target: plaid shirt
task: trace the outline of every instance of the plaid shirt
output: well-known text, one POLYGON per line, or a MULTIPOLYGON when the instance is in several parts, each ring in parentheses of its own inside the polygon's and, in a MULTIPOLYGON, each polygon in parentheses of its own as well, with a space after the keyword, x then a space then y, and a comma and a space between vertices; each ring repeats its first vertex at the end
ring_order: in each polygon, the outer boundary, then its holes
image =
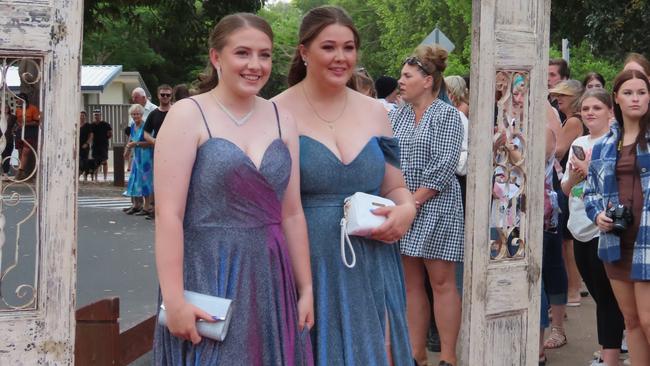
MULTIPOLYGON (((594 146, 589 171, 584 190, 584 199, 587 216, 595 223, 597 215, 604 210, 608 203, 614 205, 618 204, 618 187, 615 173, 618 153, 617 149, 620 133, 620 126, 615 121, 612 125, 609 133, 605 135, 603 139, 594 146)), ((634 248, 631 272, 631 280, 650 280, 650 203, 647 199, 650 195, 650 152, 643 150, 637 146, 637 168, 640 173, 641 183, 643 190, 644 205, 641 216, 640 224, 634 248)), ((606 233, 600 232, 598 255, 604 261, 610 263, 621 259, 620 246, 620 237, 610 232, 606 233)))

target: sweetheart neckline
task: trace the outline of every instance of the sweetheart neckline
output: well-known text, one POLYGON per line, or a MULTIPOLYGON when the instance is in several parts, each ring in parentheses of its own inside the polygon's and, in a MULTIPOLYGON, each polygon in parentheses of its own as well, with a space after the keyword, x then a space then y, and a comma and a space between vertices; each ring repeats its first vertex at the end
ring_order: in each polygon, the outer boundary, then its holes
POLYGON ((320 141, 307 135, 301 135, 298 137, 303 138, 303 137, 315 142, 326 150, 327 150, 331 157, 335 159, 339 164, 346 167, 350 166, 357 161, 360 157, 370 145, 372 141, 378 138, 374 136, 370 137, 366 143, 352 160, 345 164, 333 151, 320 141))
POLYGON ((281 144, 286 147, 283 140, 279 137, 276 138, 268 144, 263 153, 262 156, 259 167, 255 163, 249 155, 238 145, 232 141, 228 139, 220 137, 209 137, 204 143, 199 146, 199 150, 207 143, 212 140, 220 141, 224 141, 229 144, 235 147, 237 151, 241 153, 257 172, 260 174, 266 160, 267 154, 270 149, 272 145, 279 141, 283 143, 281 144))

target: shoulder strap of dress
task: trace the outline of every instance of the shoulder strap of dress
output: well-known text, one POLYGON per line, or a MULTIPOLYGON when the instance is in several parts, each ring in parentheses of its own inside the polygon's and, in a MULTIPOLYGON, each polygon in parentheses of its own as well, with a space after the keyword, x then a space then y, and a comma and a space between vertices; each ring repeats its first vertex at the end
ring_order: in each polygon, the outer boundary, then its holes
POLYGON ((276 103, 275 102, 271 102, 274 108, 275 114, 276 116, 276 120, 278 128, 279 133, 279 137, 282 138, 281 126, 280 123, 279 118, 279 114, 276 103))
POLYGON ((204 124, 208 133, 209 137, 212 138, 211 132, 208 126, 207 121, 205 117, 204 113, 200 105, 193 97, 191 97, 187 98, 191 100, 195 103, 199 110, 202 116, 204 124))

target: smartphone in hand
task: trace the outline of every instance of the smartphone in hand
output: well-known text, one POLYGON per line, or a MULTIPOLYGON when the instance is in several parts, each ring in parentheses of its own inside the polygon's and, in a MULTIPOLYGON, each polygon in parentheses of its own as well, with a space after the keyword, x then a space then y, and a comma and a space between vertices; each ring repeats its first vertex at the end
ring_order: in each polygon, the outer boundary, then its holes
POLYGON ((584 150, 581 146, 573 145, 572 144, 572 149, 573 153, 578 159, 582 161, 585 160, 586 156, 584 150))

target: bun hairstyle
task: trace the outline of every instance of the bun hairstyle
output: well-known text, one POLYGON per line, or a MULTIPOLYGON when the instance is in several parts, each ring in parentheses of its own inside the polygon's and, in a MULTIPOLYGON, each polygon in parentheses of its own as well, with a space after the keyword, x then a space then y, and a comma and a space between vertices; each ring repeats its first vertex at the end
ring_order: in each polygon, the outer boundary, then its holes
MULTIPOLYGON (((627 70, 619 73, 616 77, 613 84, 613 94, 616 95, 624 82, 634 79, 639 79, 644 82, 647 90, 650 90, 650 83, 645 75, 641 72, 637 70, 627 70)), ((636 143, 645 150, 647 150, 647 146, 646 133, 648 129, 648 125, 650 124, 650 107, 647 112, 640 118, 639 125, 640 129, 636 139, 636 143)), ((618 123, 621 130, 621 136, 623 136, 624 130, 624 124, 622 111, 620 105, 614 102, 613 109, 615 118, 618 123)))
POLYGON ((447 66, 448 52, 439 46, 419 45, 411 55, 421 62, 424 70, 419 70, 422 72, 432 76, 433 80, 432 93, 439 93, 444 80, 443 74, 447 66))
MULTIPOLYGON (((298 44, 307 47, 318 36, 323 29, 330 25, 337 24, 347 27, 353 32, 355 46, 358 50, 360 46, 360 38, 357 30, 348 14, 342 8, 334 6, 320 6, 309 11, 303 18, 299 30, 298 38, 299 38, 298 44)), ((288 85, 292 86, 303 80, 306 76, 306 67, 300 53, 299 47, 296 47, 289 71, 288 76, 288 85)))
MULTIPOLYGON (((262 18, 254 14, 248 13, 236 13, 223 17, 215 26, 209 36, 208 45, 210 49, 221 51, 226 44, 230 35, 241 28, 249 27, 260 31, 267 35, 273 43, 273 32, 271 26, 262 18)), ((209 59, 206 69, 198 78, 198 88, 200 94, 206 92, 217 86, 218 82, 218 76, 217 71, 209 59)))

